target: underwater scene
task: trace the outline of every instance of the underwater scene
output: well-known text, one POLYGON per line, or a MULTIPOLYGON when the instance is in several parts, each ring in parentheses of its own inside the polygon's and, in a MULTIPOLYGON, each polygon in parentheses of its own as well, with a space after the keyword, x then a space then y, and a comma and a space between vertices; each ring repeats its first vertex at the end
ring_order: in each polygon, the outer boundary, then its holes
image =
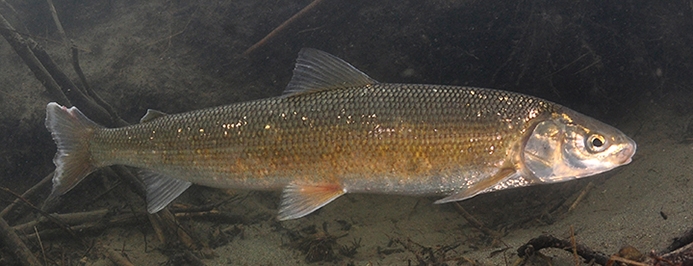
POLYGON ((186 1, 29 1, 3 0, 0 4, 0 168, 0 265, 605 265, 693 265, 693 1, 486 1, 464 0, 401 1, 278 0, 186 1))

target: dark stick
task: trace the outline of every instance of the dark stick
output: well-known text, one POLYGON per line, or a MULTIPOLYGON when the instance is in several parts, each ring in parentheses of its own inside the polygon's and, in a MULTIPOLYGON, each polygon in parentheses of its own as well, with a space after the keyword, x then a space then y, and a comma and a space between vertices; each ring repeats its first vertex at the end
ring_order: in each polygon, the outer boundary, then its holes
POLYGON ((557 248, 565 250, 572 253, 574 248, 576 249, 578 255, 586 261, 590 261, 594 260, 594 262, 601 265, 605 265, 609 259, 607 255, 593 250, 581 244, 578 244, 574 247, 569 240, 562 240, 549 235, 544 235, 531 239, 530 241, 517 249, 518 256, 523 257, 530 256, 542 249, 549 248, 557 248))
POLYGON ((693 228, 692 228, 688 230, 682 235, 682 236, 674 238, 672 242, 673 243, 669 245, 664 252, 670 252, 678 249, 688 244, 693 243, 693 228))
POLYGON ((22 37, 15 30, 4 17, 0 13, 0 35, 2 35, 13 48, 26 64, 35 76, 44 86, 57 102, 63 105, 69 106, 73 105, 62 92, 60 87, 49 73, 33 53, 28 45, 22 37))
POLYGON ((0 218, 0 238, 6 247, 15 252, 10 252, 16 255, 23 265, 34 266, 41 266, 41 264, 31 251, 27 247, 13 230, 7 223, 4 219, 0 218))
POLYGON ((303 17, 310 12, 324 0, 315 0, 312 2, 297 13, 281 24, 273 30, 262 39, 253 45, 245 51, 242 55, 247 56, 259 48, 265 45, 282 33, 287 28, 298 20, 303 17))
POLYGON ((116 265, 119 266, 134 266, 134 264, 133 264, 124 257, 115 251, 110 249, 106 249, 106 254, 109 259, 116 265))
POLYGON ((476 227, 485 234, 491 237, 496 238, 500 238, 501 234, 500 233, 490 229, 468 212, 457 202, 453 202, 453 205, 458 212, 463 218, 476 227))
MULTIPOLYGON (((128 125, 125 121, 116 116, 112 109, 105 105, 100 105, 99 102, 104 102, 91 90, 85 91, 75 85, 59 68, 47 53, 35 42, 29 39, 25 40, 14 29, 4 17, 0 14, 0 33, 24 61, 37 78, 60 104, 67 106, 79 105, 82 111, 93 119, 110 126, 121 126, 128 125)), ((203 253, 211 253, 211 249, 202 244, 193 245, 192 236, 186 231, 180 229, 175 218, 168 210, 164 209, 156 215, 165 231, 171 232, 189 248, 201 249, 203 253)), ((57 206, 60 197, 46 199, 47 205, 57 206)), ((135 179, 128 182, 131 184, 142 183, 133 175, 125 175, 125 179, 135 179)), ((44 209, 35 209, 45 215, 50 208, 44 204, 44 209)), ((69 232, 75 234, 67 227, 63 227, 69 232)), ((173 237, 168 240, 172 242, 177 238, 173 237)), ((136 189, 139 195, 142 195, 141 190, 136 189)), ((52 219, 49 215, 45 218, 52 219)), ((54 11, 53 16, 58 15, 54 11)), ((54 17, 57 23, 60 22, 54 17)), ((54 221, 59 224, 59 221, 54 221)))
MULTIPOLYGON (((75 233, 74 231, 70 230, 68 225, 62 221, 52 216, 48 213, 39 209, 18 194, 14 193, 13 191, 9 189, 4 187, 0 187, 0 190, 4 191, 9 194, 12 195, 23 202, 24 204, 40 214, 45 218, 46 218, 52 222, 60 227, 71 235, 76 239, 79 239, 75 233)), ((86 243, 85 246, 87 246, 86 243)))
MULTIPOLYGON (((50 181, 51 181, 54 173, 52 172, 51 172, 39 182, 29 189, 24 192, 21 196, 21 198, 29 198, 35 193, 42 187, 50 181)), ((0 217, 5 217, 8 213, 14 209, 17 204, 21 201, 18 197, 10 204, 0 212, 0 217)))
POLYGON ((653 265, 670 265, 693 266, 693 242, 673 251, 660 256, 655 256, 657 255, 652 256, 655 262, 653 265))
MULTIPOLYGON (((146 215, 145 213, 127 213, 111 217, 105 217, 108 215, 105 215, 100 218, 71 225, 66 226, 67 230, 62 228, 58 228, 44 229, 37 232, 28 233, 22 236, 28 239, 37 239, 39 234, 41 239, 65 238, 66 232, 74 232, 75 237, 80 235, 97 232, 98 233, 110 228, 122 226, 135 225, 139 225, 146 215)), ((78 214, 86 217, 87 216, 98 217, 101 211, 97 211, 78 214)), ((65 216, 55 216, 55 220, 65 216)), ((73 219, 80 219, 84 217, 77 217, 73 219)), ((26 225, 20 225, 20 227, 26 227, 26 225)), ((81 222, 79 221, 73 220, 72 222, 81 222)), ((68 233, 67 234, 72 236, 74 234, 68 233)))
POLYGON ((672 265, 693 266, 693 228, 686 231, 682 236, 674 238, 673 242, 665 250, 655 254, 655 253, 650 254, 650 258, 654 260, 654 265, 672 265))
POLYGON ((115 122, 109 113, 104 108, 99 105, 81 89, 76 86, 65 73, 61 71, 57 65, 43 48, 37 43, 32 40, 27 40, 32 51, 41 63, 46 69, 61 88, 63 93, 70 99, 75 106, 80 106, 82 111, 86 113, 92 120, 105 122, 109 125, 114 125, 115 122))
MULTIPOLYGON (((52 217, 58 220, 67 225, 73 225, 83 223, 91 222, 100 220, 110 213, 110 211, 106 209, 99 210, 86 212, 81 212, 62 214, 51 214, 52 217)), ((12 227, 16 232, 29 234, 34 227, 47 222, 49 220, 43 216, 39 219, 30 221, 24 224, 16 225, 12 227)))
POLYGON ((128 124, 117 115, 117 113, 113 107, 105 101, 97 94, 93 91, 88 83, 79 63, 79 50, 74 46, 71 47, 72 53, 72 62, 73 68, 77 74, 84 88, 84 90, 97 104, 105 109, 109 114, 115 126, 124 126, 128 124))
POLYGON ((48 6, 49 4, 49 9, 51 12, 52 17, 60 34, 62 38, 65 43, 66 47, 70 47, 68 39, 66 34, 59 19, 57 12, 53 3, 52 0, 47 0, 48 6))

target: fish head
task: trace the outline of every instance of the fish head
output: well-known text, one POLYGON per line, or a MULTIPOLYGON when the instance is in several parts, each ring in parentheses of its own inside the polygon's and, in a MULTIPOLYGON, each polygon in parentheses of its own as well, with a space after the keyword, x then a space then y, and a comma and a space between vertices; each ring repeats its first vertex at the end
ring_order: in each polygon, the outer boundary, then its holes
POLYGON ((523 172, 532 179, 544 183, 550 183, 561 182, 602 173, 623 165, 630 163, 636 150, 636 144, 633 140, 617 129, 599 121, 566 108, 561 108, 556 112, 552 113, 550 118, 546 118, 538 123, 528 135, 522 148, 522 162, 523 172))

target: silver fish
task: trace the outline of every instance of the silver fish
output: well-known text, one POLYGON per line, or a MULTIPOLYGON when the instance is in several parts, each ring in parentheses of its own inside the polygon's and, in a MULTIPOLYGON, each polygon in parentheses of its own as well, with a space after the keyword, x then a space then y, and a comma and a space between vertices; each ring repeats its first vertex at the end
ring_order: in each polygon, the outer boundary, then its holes
POLYGON ((150 110, 139 124, 118 128, 105 128, 91 121, 74 107, 67 108, 54 103, 48 103, 46 125, 58 147, 54 162, 56 166, 52 196, 63 195, 97 168, 113 165, 125 165, 146 169, 143 179, 147 186, 148 211, 154 213, 165 207, 193 183, 210 187, 258 190, 283 190, 278 219, 283 220, 303 217, 346 193, 369 193, 446 196, 435 203, 460 201, 482 193, 537 184, 556 183, 597 174, 629 163, 636 150, 636 143, 617 129, 555 103, 531 96, 499 90, 456 86, 379 83, 341 59, 315 49, 303 49, 299 54, 293 77, 282 96, 169 115, 150 110))

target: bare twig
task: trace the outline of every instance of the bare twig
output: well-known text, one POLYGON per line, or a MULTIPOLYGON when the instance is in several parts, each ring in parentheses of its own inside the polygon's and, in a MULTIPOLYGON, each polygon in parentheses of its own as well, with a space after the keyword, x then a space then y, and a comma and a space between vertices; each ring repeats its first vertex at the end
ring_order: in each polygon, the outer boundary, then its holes
MULTIPOLYGON (((93 101, 97 103, 99 107, 104 108, 106 112, 110 115, 110 120, 120 127, 126 124, 117 114, 112 107, 95 93, 91 89, 79 64, 78 56, 79 50, 71 41, 67 36, 63 28, 52 0, 47 0, 48 5, 52 15, 52 17, 67 49, 71 52, 73 68, 77 74, 84 88, 82 92, 88 95, 93 101)), ((77 87, 73 85, 69 87, 77 87)))
POLYGON ((661 261, 667 262, 669 264, 658 264, 661 265, 693 265, 693 242, 692 242, 676 250, 667 253, 660 256, 652 256, 654 261, 660 262, 661 261))
MULTIPOLYGON (((637 261, 635 261, 628 259, 616 256, 611 256, 609 259, 609 261, 616 261, 625 263, 625 265, 632 266, 650 266, 651 264, 642 263, 637 261)), ((607 264, 608 266, 608 263, 607 264)))
POLYGON ((584 198, 594 186, 595 186, 593 182, 589 182, 586 187, 582 190, 575 200, 570 206, 568 209, 568 212, 570 212, 576 208, 577 206, 584 198))
POLYGON ((0 241, 2 241, 6 248, 13 251, 12 253, 16 255, 23 265, 32 266, 40 266, 41 264, 38 260, 7 223, 4 219, 0 218, 0 241))
POLYGON ((85 93, 95 102, 100 106, 105 109, 108 114, 110 115, 110 119, 114 126, 124 126, 129 124, 121 118, 119 116, 113 107, 93 91, 86 78, 79 63, 79 50, 74 44, 71 48, 72 54, 72 62, 73 68, 77 74, 84 88, 85 93))
POLYGON ((10 204, 0 212, 0 217, 5 217, 8 213, 14 209, 17 204, 21 201, 20 198, 30 198, 35 193, 42 187, 51 181, 54 173, 52 172, 46 176, 39 182, 29 189, 24 192, 21 196, 22 197, 16 199, 10 204))
POLYGON ((46 256, 44 247, 42 241, 40 237, 40 235, 38 235, 38 231, 36 227, 33 227, 34 231, 37 235, 37 239, 40 247, 41 248, 41 252, 43 259, 44 263, 48 262, 47 261, 47 257, 46 256))
MULTIPOLYGON (((518 256, 522 257, 531 256, 542 249, 549 248, 557 248, 572 252, 573 246, 570 240, 562 240, 549 235, 542 235, 529 241, 517 249, 518 256)), ((605 265, 609 259, 609 257, 602 253, 593 250, 581 244, 575 244, 575 249, 578 255, 586 261, 594 260, 594 262, 601 265, 605 265)))
POLYGON ((54 223, 59 226, 64 230, 74 237, 76 239, 80 239, 75 233, 74 231, 70 230, 70 229, 67 224, 66 224, 62 221, 58 219, 57 219, 46 212, 36 207, 31 203, 25 199, 21 197, 22 196, 18 194, 7 188, 1 187, 0 186, 0 190, 4 191, 9 194, 19 199, 29 207, 31 208, 35 211, 54 223))
POLYGON ((178 239, 184 246, 194 250, 198 250, 203 256, 208 258, 213 256, 213 252, 206 243, 204 243, 198 240, 187 230, 179 225, 174 216, 168 209, 164 209, 156 214, 149 214, 150 220, 154 219, 161 223, 166 230, 164 233, 167 238, 178 239), (170 231, 171 228, 174 231, 170 231))
POLYGON ((69 49, 71 46, 69 41, 60 21, 56 10, 52 1, 53 0, 47 0, 48 5, 51 12, 52 17, 61 36, 64 42, 66 47, 69 49))
POLYGON ((111 249, 106 248, 106 254, 109 259, 113 263, 118 266, 134 266, 134 264, 133 264, 119 253, 111 249))
POLYGON ((692 243, 693 243, 693 228, 692 228, 688 230, 681 236, 677 237, 673 239, 672 244, 669 245, 664 252, 670 252, 681 248, 692 243))
MULTIPOLYGON (((9 23, 4 17, 0 14, 0 33, 24 61, 38 79, 42 83, 57 102, 66 106, 77 105, 88 116, 96 121, 109 126, 124 126, 128 124, 118 117, 112 109, 92 91, 87 89, 86 81, 84 90, 73 83, 60 69, 42 47, 32 40, 23 38, 9 23)), ((166 208, 164 210, 155 215, 157 216, 158 226, 162 226, 163 231, 174 232, 166 243, 174 243, 176 239, 180 240, 186 247, 200 250, 204 253, 211 253, 211 249, 197 242, 192 241, 193 237, 186 231, 181 229, 174 217, 166 208)), ((45 217, 60 225, 64 231, 65 230, 74 236, 74 232, 71 227, 63 224, 58 220, 48 215, 47 210, 59 205, 59 197, 53 197, 46 200, 44 204, 44 209, 34 209, 45 217)), ((143 187, 138 179, 123 167, 112 167, 119 172, 119 176, 127 180, 138 194, 144 198, 143 187)), ((66 43, 67 39, 57 17, 57 12, 53 12, 54 19, 66 43)), ((81 68, 78 67, 78 60, 73 55, 73 66, 77 65, 76 71, 81 72, 81 68)), ((52 3, 48 1, 53 10, 52 3)), ((152 224, 156 228, 157 224, 152 224)), ((33 206, 27 201, 28 205, 33 206)))
POLYGON ((571 224, 570 229, 570 237, 571 247, 574 259, 575 265, 578 266, 580 265, 580 260, 577 251, 577 241, 575 237, 574 230, 574 228, 571 224))
POLYGON ((12 10, 13 13, 17 14, 17 12, 13 6, 7 2, 5 1, 7 0, 2 0, 3 4, 7 6, 10 10, 12 10))
MULTIPOLYGON (((145 213, 127 213, 109 217, 102 217, 102 218, 89 221, 85 221, 82 223, 77 223, 70 225, 66 225, 67 229, 61 228, 60 229, 52 228, 39 230, 37 233, 31 233, 22 236, 28 239, 38 239, 39 235, 43 239, 53 239, 57 237, 64 237, 65 232, 73 232, 74 236, 97 232, 101 232, 106 229, 121 226, 142 224, 139 222, 144 219, 145 213)), ((97 213, 91 212, 87 212, 78 214, 76 215, 91 216, 96 217, 97 213)), ((58 219, 62 216, 55 216, 54 219, 58 219)), ((21 225, 17 227, 24 227, 27 225, 21 225)))
MULTIPOLYGON (((62 214, 51 214, 50 216, 61 221, 66 225, 76 225, 91 222, 102 220, 104 218, 111 212, 105 208, 100 210, 85 212, 81 212, 62 214)), ((28 232, 32 228, 45 223, 50 220, 44 217, 22 224, 13 226, 14 230, 21 233, 24 232, 28 232)))
POLYGON ((75 106, 81 106, 80 110, 89 116, 93 120, 113 126, 121 122, 109 114, 107 110, 94 101, 85 91, 75 85, 71 80, 57 65, 39 44, 28 38, 27 42, 33 53, 48 72, 57 84, 59 84, 62 91, 70 100, 75 106))
POLYGON ((249 55, 259 48, 265 45, 278 36, 284 31, 291 25, 312 11, 324 1, 322 0, 315 0, 312 2, 297 13, 281 24, 273 30, 262 39, 253 45, 245 51, 242 55, 247 56, 249 55))
POLYGON ((494 238, 498 238, 502 235, 498 232, 490 229, 468 212, 457 202, 453 202, 453 205, 458 212, 458 213, 462 215, 463 218, 476 227, 485 234, 494 238))
MULTIPOLYGON (((85 92, 90 96, 96 100, 95 96, 96 96, 91 90, 91 88, 88 83, 79 63, 79 49, 75 46, 74 45, 69 49, 71 49, 72 61, 73 68, 77 74, 81 83, 84 88, 85 92)), ((109 110, 109 114, 110 112, 112 110, 109 110)))
POLYGON ((27 65, 35 76, 44 86, 57 102, 63 105, 70 106, 72 105, 66 96, 62 91, 60 87, 34 54, 29 46, 22 36, 15 31, 14 27, 0 14, 0 33, 8 42, 27 65))

